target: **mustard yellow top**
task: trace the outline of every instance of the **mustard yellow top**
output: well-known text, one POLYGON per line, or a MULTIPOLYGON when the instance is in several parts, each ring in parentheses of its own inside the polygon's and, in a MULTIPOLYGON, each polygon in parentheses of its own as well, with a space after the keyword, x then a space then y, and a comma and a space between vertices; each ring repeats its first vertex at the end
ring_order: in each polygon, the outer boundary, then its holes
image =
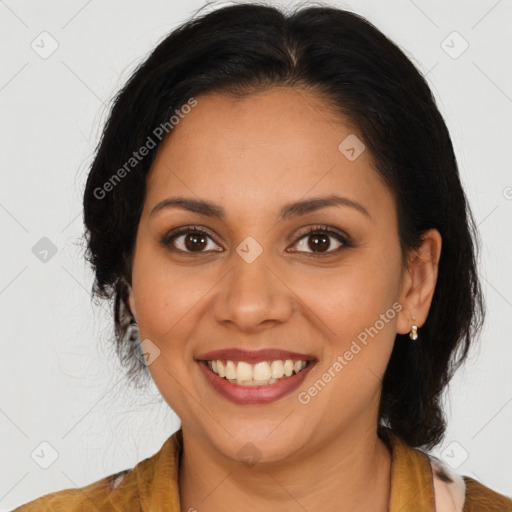
MULTIPOLYGON (((82 488, 68 489, 48 494, 17 508, 12 512, 126 512, 130 511, 151 512, 180 512, 178 477, 178 471, 183 444, 181 428, 168 438, 157 453, 137 464, 134 468, 111 475, 82 488)), ((432 457, 419 450, 408 446, 389 432, 384 439, 391 451, 391 492, 389 512, 512 512, 512 499, 497 493, 468 477, 453 476, 439 461, 435 462, 432 457)))

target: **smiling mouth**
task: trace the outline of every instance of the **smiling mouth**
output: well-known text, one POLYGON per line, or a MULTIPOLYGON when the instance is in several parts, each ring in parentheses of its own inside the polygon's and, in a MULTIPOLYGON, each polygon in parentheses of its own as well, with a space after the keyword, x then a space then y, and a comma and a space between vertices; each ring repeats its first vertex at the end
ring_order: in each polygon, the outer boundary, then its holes
POLYGON ((211 372, 220 377, 233 384, 241 386, 262 386, 274 384, 290 378, 300 373, 312 364, 316 362, 315 360, 294 360, 290 359, 261 361, 253 364, 243 361, 222 360, 221 359, 201 361, 208 367, 211 372))

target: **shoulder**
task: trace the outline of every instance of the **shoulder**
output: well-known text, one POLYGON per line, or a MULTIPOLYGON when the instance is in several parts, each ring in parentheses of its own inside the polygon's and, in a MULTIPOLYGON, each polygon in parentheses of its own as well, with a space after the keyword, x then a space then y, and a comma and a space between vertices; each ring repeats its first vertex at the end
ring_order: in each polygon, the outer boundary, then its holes
POLYGON ((391 431, 385 430, 383 434, 383 439, 390 443, 392 458, 392 492, 392 497, 396 498, 392 510, 411 510, 409 505, 412 501, 418 510, 430 510, 438 512, 512 512, 512 498, 499 493, 484 485, 472 478, 458 474, 443 461, 427 451, 409 446, 391 431))
POLYGON ((496 492, 470 477, 463 476, 466 486, 466 501, 464 507, 463 512, 477 512, 481 511, 492 512, 512 512, 512 498, 503 495, 496 492))
POLYGON ((125 496, 134 499, 133 494, 137 492, 136 485, 136 481, 132 478, 133 470, 123 470, 83 487, 66 489, 48 494, 38 498, 15 509, 13 512, 76 512, 81 511, 85 512, 101 510, 103 512, 115 512, 119 509, 114 507, 112 500, 116 501, 121 490, 132 496, 125 496), (120 489, 122 483, 122 489, 120 489))
POLYGON ((138 463, 135 467, 121 471, 103 478, 83 487, 62 490, 45 495, 17 508, 13 512, 118 512, 122 510, 133 510, 134 503, 145 503, 152 500, 154 494, 163 483, 159 480, 167 481, 176 474, 176 466, 175 461, 180 439, 180 432, 173 434, 163 445, 158 452, 138 463))
POLYGON ((431 464, 436 506, 436 510, 443 512, 512 512, 512 498, 500 494, 470 477, 460 475, 452 470, 445 464, 437 458, 429 454, 427 454, 431 464))

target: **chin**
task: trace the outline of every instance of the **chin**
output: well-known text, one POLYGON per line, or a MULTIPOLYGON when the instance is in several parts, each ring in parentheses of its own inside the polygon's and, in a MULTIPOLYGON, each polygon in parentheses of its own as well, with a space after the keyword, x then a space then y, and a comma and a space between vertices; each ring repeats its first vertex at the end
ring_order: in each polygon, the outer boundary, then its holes
POLYGON ((302 443, 298 440, 296 435, 293 435, 289 428, 286 430, 275 427, 276 423, 272 421, 272 426, 267 422, 256 429, 254 424, 242 426, 238 430, 232 429, 228 431, 234 436, 232 437, 224 432, 223 439, 212 439, 213 443, 222 454, 234 461, 243 462, 246 466, 251 467, 256 463, 260 464, 265 463, 271 464, 283 461, 294 455, 302 443))

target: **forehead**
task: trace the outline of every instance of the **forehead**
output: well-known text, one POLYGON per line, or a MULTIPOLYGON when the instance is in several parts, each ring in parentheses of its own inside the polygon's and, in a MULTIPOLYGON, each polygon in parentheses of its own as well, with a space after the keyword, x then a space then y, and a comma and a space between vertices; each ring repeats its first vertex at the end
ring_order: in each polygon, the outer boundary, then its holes
POLYGON ((363 145, 362 137, 351 123, 332 111, 329 104, 309 91, 285 87, 276 87, 269 90, 238 98, 218 93, 201 95, 196 98, 198 104, 174 126, 170 135, 161 145, 148 178, 147 203, 151 206, 171 195, 178 194, 212 199, 216 202, 255 208, 273 203, 279 204, 309 196, 337 193, 366 202, 369 208, 389 199, 389 192, 380 175, 375 169, 372 157, 363 145), (345 153, 352 145, 360 155, 353 159, 354 152, 345 153))

